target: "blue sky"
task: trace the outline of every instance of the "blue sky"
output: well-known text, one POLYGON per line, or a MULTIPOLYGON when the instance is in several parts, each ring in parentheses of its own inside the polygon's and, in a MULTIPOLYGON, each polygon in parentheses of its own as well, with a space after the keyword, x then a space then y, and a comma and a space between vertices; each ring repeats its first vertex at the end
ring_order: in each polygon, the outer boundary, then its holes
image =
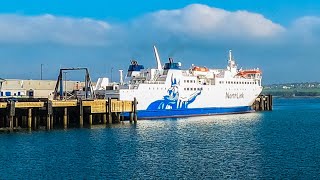
POLYGON ((301 1, 291 0, 272 1, 268 0, 206 0, 202 1, 142 0, 138 1, 126 0, 111 1, 51 0, 32 0, 26 1, 10 0, 0 2, 0 58, 2 63, 0 76, 4 78, 21 78, 36 79, 40 77, 39 72, 40 64, 44 64, 44 79, 56 79, 59 67, 71 67, 84 66, 89 67, 93 79, 103 76, 110 76, 112 66, 117 77, 116 69, 125 69, 131 58, 138 59, 140 63, 150 66, 155 65, 152 50, 153 43, 157 45, 163 61, 172 56, 182 62, 186 68, 193 64, 205 65, 209 67, 225 67, 228 49, 232 49, 239 65, 244 68, 259 67, 263 70, 265 83, 312 81, 320 81, 320 76, 317 76, 320 56, 319 48, 320 28, 320 2, 308 0, 301 1))

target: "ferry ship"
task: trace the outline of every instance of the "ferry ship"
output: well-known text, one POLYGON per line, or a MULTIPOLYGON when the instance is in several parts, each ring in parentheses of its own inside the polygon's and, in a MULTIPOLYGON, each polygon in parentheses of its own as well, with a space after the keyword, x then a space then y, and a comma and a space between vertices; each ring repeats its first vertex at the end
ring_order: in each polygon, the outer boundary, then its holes
MULTIPOLYGON (((124 81, 120 73, 120 83, 116 90, 107 92, 106 96, 118 98, 120 100, 126 100, 133 101, 135 97, 137 101, 137 115, 139 119, 165 118, 170 117, 180 117, 209 115, 239 113, 252 112, 251 106, 262 90, 261 82, 262 78, 262 72, 258 69, 238 69, 230 49, 228 63, 226 69, 214 69, 193 65, 187 69, 182 69, 182 63, 176 62, 171 58, 162 67, 156 46, 154 46, 155 59, 157 64, 156 68, 146 69, 136 61, 132 61, 128 69, 127 74, 124 81)), ((130 114, 124 114, 126 118, 130 114)))

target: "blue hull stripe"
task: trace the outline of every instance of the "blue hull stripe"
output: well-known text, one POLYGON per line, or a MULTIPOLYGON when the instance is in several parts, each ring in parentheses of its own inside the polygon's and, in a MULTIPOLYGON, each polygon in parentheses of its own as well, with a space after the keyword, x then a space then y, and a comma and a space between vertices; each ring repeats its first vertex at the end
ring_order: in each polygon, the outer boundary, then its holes
MULTIPOLYGON (((147 119, 158 118, 175 117, 179 117, 198 116, 211 115, 222 114, 243 113, 252 111, 252 110, 251 106, 242 106, 238 107, 223 107, 203 108, 197 108, 179 109, 153 110, 139 110, 137 113, 138 119, 147 119)), ((126 119, 130 117, 130 113, 124 113, 122 114, 126 119)))

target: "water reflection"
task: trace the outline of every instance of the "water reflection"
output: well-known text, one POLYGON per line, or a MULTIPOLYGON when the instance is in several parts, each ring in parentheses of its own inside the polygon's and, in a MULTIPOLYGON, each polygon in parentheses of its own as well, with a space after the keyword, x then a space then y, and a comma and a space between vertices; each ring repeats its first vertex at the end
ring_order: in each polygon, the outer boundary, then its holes
POLYGON ((82 179, 95 179, 99 178, 112 179, 260 179, 274 179, 278 177, 285 179, 310 179, 318 177, 320 170, 318 157, 320 157, 320 113, 319 109, 320 99, 305 100, 275 100, 275 111, 269 112, 185 118, 179 119, 140 121, 136 124, 124 123, 108 126, 95 126, 91 129, 74 129, 62 130, 12 133, 8 134, 3 133, 0 137, 0 160, 1 164, 0 173, 0 179, 59 179, 63 178, 82 179), (315 104, 307 105, 309 101, 314 101, 315 104), (293 105, 304 106, 298 109, 293 105))
POLYGON ((210 178, 224 177, 229 178, 245 178, 248 174, 259 176, 261 165, 261 161, 260 146, 256 139, 255 135, 256 129, 253 125, 260 121, 262 115, 258 113, 249 113, 247 114, 223 115, 224 116, 196 117, 172 120, 140 121, 137 127, 137 133, 138 139, 136 149, 137 155, 135 161, 142 165, 140 170, 136 173, 140 174, 154 175, 159 178, 164 172, 168 175, 183 178, 203 178, 203 176, 210 178))

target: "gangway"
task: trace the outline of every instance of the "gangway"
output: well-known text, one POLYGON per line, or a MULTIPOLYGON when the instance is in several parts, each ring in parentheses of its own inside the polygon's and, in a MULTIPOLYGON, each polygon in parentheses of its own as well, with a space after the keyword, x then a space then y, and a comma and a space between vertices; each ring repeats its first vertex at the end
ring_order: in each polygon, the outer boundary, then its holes
POLYGON ((59 96, 60 98, 58 99, 63 100, 65 95, 68 93, 66 92, 64 92, 64 87, 65 89, 67 88, 63 86, 63 76, 64 72, 71 71, 85 71, 85 85, 84 90, 85 94, 84 95, 84 99, 94 99, 95 97, 95 96, 91 80, 88 69, 86 68, 61 68, 59 74, 58 79, 55 87, 53 100, 57 100, 59 96), (59 93, 58 91, 59 85, 60 87, 59 93))

